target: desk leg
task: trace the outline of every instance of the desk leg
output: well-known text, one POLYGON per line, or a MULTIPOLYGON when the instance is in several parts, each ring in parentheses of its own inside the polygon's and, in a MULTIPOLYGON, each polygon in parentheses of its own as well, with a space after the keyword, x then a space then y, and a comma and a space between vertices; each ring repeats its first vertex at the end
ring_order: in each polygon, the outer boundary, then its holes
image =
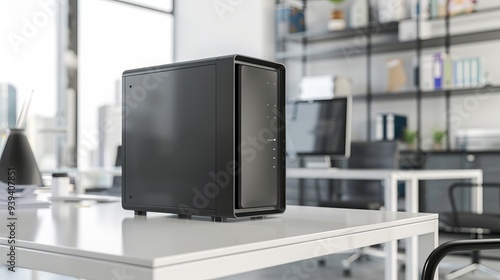
MULTIPOLYGON (((412 280, 418 280, 420 273, 418 263, 418 236, 415 236, 405 239, 406 249, 406 275, 405 279, 412 280)), ((410 180, 405 181, 405 190, 406 194, 405 201, 406 205, 405 206, 407 212, 416 213, 418 212, 418 204, 419 198, 418 187, 419 189, 418 181, 415 177, 410 180)))
POLYGON ((74 192, 76 194, 84 194, 85 192, 82 185, 83 181, 83 175, 79 172, 78 172, 75 177, 75 181, 74 192))
MULTIPOLYGON (((299 190, 298 199, 298 204, 302 206, 305 204, 305 192, 304 185, 305 179, 301 178, 300 177, 298 186, 299 190)), ((305 163, 303 158, 301 157, 299 157, 299 166, 300 168, 304 168, 305 167, 305 163)))
POLYGON ((483 213, 483 188, 482 186, 483 182, 483 178, 482 174, 476 177, 471 179, 471 183, 479 185, 475 188, 471 188, 471 210, 477 213, 483 213))
POLYGON ((396 212, 397 210, 397 182, 396 178, 392 177, 391 177, 384 179, 384 201, 385 209, 388 211, 396 212))
MULTIPOLYGON (((398 266, 397 259, 397 241, 392 241, 385 243, 385 250, 386 254, 385 265, 385 280, 393 280, 397 279, 398 266)), ((385 209, 388 211, 397 211, 397 181, 394 177, 390 177, 385 179, 384 184, 384 199, 385 209)))
POLYGON ((304 199, 305 194, 304 183, 305 180, 303 179, 299 179, 299 195, 298 204, 302 206, 305 204, 304 199))

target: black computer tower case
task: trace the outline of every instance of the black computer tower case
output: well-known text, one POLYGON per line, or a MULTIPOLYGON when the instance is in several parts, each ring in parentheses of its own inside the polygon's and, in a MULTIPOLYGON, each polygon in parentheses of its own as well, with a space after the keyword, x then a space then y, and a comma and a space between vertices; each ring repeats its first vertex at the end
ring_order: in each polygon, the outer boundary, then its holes
POLYGON ((124 71, 123 76, 123 180, 122 203, 124 209, 133 210, 138 214, 144 214, 148 211, 174 213, 186 218, 194 215, 211 216, 215 220, 282 213, 285 209, 285 67, 281 64, 239 55, 226 56, 124 71))

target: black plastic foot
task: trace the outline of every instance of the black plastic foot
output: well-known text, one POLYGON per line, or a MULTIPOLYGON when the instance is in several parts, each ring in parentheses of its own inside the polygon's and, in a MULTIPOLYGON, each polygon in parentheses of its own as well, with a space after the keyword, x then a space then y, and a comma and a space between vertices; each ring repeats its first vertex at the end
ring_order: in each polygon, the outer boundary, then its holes
POLYGON ((322 267, 326 266, 326 260, 324 259, 319 259, 318 262, 318 266, 322 267))
POLYGON ((251 217, 251 220, 262 220, 263 218, 263 216, 254 216, 256 217, 251 217))
POLYGON ((147 216, 147 211, 134 211, 134 215, 137 216, 147 216))
POLYGON ((212 221, 215 222, 226 222, 227 220, 227 218, 225 217, 212 217, 212 221))
POLYGON ((178 214, 178 218, 181 219, 191 219, 192 215, 184 214, 178 214))

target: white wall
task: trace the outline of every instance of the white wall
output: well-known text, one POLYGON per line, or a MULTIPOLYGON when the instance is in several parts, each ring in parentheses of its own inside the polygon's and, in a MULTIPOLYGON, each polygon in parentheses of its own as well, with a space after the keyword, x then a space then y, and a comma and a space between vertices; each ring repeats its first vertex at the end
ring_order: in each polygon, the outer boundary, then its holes
POLYGON ((274 59, 274 1, 264 0, 175 0, 175 7, 175 61, 182 61, 236 53, 266 59, 274 59))

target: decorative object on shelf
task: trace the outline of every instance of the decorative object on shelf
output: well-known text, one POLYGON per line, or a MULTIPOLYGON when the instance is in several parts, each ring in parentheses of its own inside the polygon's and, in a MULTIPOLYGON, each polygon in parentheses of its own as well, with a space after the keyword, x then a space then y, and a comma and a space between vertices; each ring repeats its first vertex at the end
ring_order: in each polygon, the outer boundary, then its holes
POLYGON ((344 2, 344 0, 330 0, 328 1, 332 2, 335 6, 334 10, 332 10, 330 20, 329 20, 327 28, 329 31, 342 30, 346 28, 346 25, 344 11, 341 7, 340 9, 340 4, 344 2))
POLYGON ((416 148, 416 142, 415 144, 418 134, 418 132, 416 131, 405 129, 403 133, 403 141, 404 141, 406 145, 408 150, 415 150, 416 148))
POLYGON ((287 2, 278 4, 276 8, 277 34, 277 38, 282 38, 292 33, 301 32, 305 31, 305 24, 303 6, 295 2, 287 2))
POLYGON ((439 151, 443 150, 443 141, 447 135, 447 132, 443 130, 435 130, 433 133, 432 137, 433 141, 433 148, 435 151, 439 151))
POLYGON ((333 99, 334 97, 347 96, 351 94, 351 80, 347 78, 338 76, 326 75, 322 75, 320 76, 307 76, 302 78, 300 84, 299 88, 300 92, 299 97, 300 100, 324 100, 333 99))
POLYGON ((351 5, 350 16, 350 27, 353 28, 359 28, 364 27, 368 25, 368 15, 369 11, 368 2, 365 0, 355 0, 353 4, 351 5))
POLYGON ((13 128, 9 131, 9 135, 1 156, 0 163, 0 181, 6 184, 10 181, 8 177, 15 178, 12 182, 19 186, 24 185, 31 185, 42 186, 42 178, 33 153, 28 140, 25 134, 25 129, 13 128), (15 175, 13 177, 9 175, 15 175))
POLYGON ((456 150, 469 151, 498 151, 500 146, 500 129, 492 128, 488 129, 460 129, 455 132, 455 137, 454 141, 456 150))
MULTIPOLYGON (((407 20, 400 20, 398 28, 398 37, 399 41, 404 42, 409 41, 413 41, 417 39, 417 21, 414 19, 409 19, 407 20)), ((438 33, 441 28, 440 26, 436 26, 435 22, 431 21, 420 21, 420 40, 424 40, 432 38, 434 34, 438 33)))
POLYGON ((303 32, 306 30, 304 13, 303 9, 302 9, 295 7, 290 7, 289 26, 289 33, 292 33, 303 32))
POLYGON ((443 86, 443 60, 446 55, 445 53, 436 53, 434 56, 433 64, 433 68, 434 88, 437 89, 441 89, 443 86))
POLYGON ((285 3, 281 3, 277 5, 275 14, 276 20, 276 36, 279 40, 289 34, 289 21, 290 9, 285 3))
POLYGON ((407 11, 406 0, 378 0, 378 12, 379 22, 384 23, 392 22, 396 22, 407 18, 407 11))
POLYGON ((404 89, 408 80, 405 72, 404 65, 404 60, 397 58, 399 59, 390 59, 386 62, 387 76, 387 92, 398 92, 404 89))
POLYGON ((474 0, 450 0, 449 3, 449 10, 450 16, 459 15, 457 14, 471 13, 475 11, 475 7, 476 1, 474 0))

